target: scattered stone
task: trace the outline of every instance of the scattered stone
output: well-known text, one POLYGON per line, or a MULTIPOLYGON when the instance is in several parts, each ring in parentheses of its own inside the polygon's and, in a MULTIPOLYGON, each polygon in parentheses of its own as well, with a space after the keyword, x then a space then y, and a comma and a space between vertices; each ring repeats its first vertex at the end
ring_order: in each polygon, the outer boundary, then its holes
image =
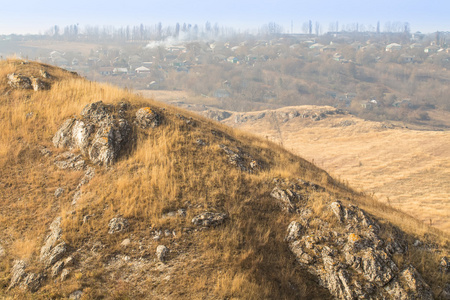
POLYGON ((109 230, 108 233, 111 234, 126 231, 129 225, 128 221, 125 219, 121 217, 117 217, 112 219, 111 219, 108 226, 109 230))
POLYGON ((149 107, 143 107, 145 108, 140 108, 136 113, 136 118, 135 123, 143 129, 152 128, 154 128, 160 125, 160 116, 153 110, 149 107))
POLYGON ((196 142, 197 145, 201 146, 205 146, 206 145, 205 141, 201 139, 197 139, 196 142))
POLYGON ((199 215, 198 215, 191 220, 194 225, 208 227, 215 227, 223 223, 224 223, 228 216, 224 213, 219 213, 205 212, 199 215))
POLYGON ((442 257, 439 264, 439 268, 442 273, 446 274, 450 273, 450 260, 445 256, 443 257, 442 257))
POLYGON ((74 258, 71 256, 67 257, 64 261, 64 265, 65 267, 69 267, 74 265, 74 258))
POLYGON ((55 160, 55 165, 60 169, 66 169, 81 170, 85 168, 85 162, 81 155, 77 155, 69 151, 67 151, 57 156, 55 160))
POLYGON ((79 190, 77 191, 76 191, 72 199, 71 205, 76 205, 77 201, 81 198, 82 194, 83 193, 79 190))
POLYGON ((40 75, 44 78, 48 79, 52 77, 51 76, 47 71, 41 69, 40 71, 40 75))
POLYGON ((295 206, 293 202, 294 194, 289 189, 287 190, 286 191, 278 187, 276 187, 271 191, 270 195, 274 198, 278 200, 280 205, 282 209, 289 212, 293 212, 295 210, 295 206))
POLYGON ((258 171, 259 167, 260 167, 258 162, 250 155, 249 154, 244 152, 243 150, 238 147, 234 150, 220 143, 219 147, 227 154, 229 163, 235 166, 242 171, 245 171, 251 173, 258 171))
POLYGON ((55 277, 61 272, 65 265, 64 261, 58 261, 58 262, 54 264, 51 270, 51 277, 55 277))
POLYGON ((39 91, 46 90, 50 89, 50 84, 47 83, 38 78, 32 77, 31 78, 31 84, 34 91, 39 91))
POLYGON ((128 247, 131 243, 130 239, 128 238, 126 239, 125 239, 121 242, 121 246, 124 247, 128 247))
POLYGON ((0 258, 4 256, 5 256, 5 251, 3 247, 2 246, 1 244, 0 246, 0 258))
POLYGON ((83 224, 85 224, 91 219, 93 215, 87 215, 83 216, 83 224))
POLYGON ((162 262, 164 262, 169 251, 169 250, 166 246, 162 245, 159 245, 157 248, 156 253, 157 259, 162 262))
POLYGON ((60 187, 58 188, 57 188, 54 194, 56 198, 59 198, 64 192, 64 188, 60 187))
POLYGON ((65 281, 68 277, 70 273, 70 270, 68 269, 63 269, 61 273, 61 281, 65 281))
POLYGON ((415 242, 413 244, 414 248, 415 246, 416 248, 421 246, 422 244, 423 243, 419 240, 415 240, 415 242))
POLYGON ((73 292, 69 295, 69 299, 72 300, 79 300, 82 298, 83 292, 81 290, 77 290, 73 292))
POLYGON ((177 214, 178 216, 182 217, 186 217, 186 210, 184 209, 178 209, 177 214))

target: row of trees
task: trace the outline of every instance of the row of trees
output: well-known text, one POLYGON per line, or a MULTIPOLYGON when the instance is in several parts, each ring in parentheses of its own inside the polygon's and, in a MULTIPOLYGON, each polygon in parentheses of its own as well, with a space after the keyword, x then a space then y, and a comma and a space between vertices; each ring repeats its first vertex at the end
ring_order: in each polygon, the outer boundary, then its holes
MULTIPOLYGON (((88 25, 81 28, 79 24, 75 24, 60 28, 57 24, 49 29, 43 34, 49 37, 69 40, 76 39, 99 40, 133 41, 140 40, 163 40, 170 37, 175 38, 180 38, 184 40, 191 40, 213 38, 227 37, 239 35, 276 36, 285 33, 285 29, 280 25, 274 22, 271 22, 262 26, 258 30, 252 31, 242 31, 229 27, 220 26, 216 23, 206 22, 204 26, 200 26, 197 24, 177 23, 173 26, 164 26, 160 22, 154 25, 144 25, 119 27, 109 26, 92 26, 88 25)), ((381 33, 379 21, 376 26, 353 23, 340 25, 339 22, 333 22, 329 24, 328 32, 337 32, 341 31, 350 32, 374 32, 381 33)), ((321 23, 310 20, 302 24, 302 32, 305 34, 320 36, 323 32, 323 27, 321 23)), ((398 33, 400 32, 409 33, 410 29, 409 23, 405 22, 387 22, 384 27, 384 32, 389 33, 398 33)))

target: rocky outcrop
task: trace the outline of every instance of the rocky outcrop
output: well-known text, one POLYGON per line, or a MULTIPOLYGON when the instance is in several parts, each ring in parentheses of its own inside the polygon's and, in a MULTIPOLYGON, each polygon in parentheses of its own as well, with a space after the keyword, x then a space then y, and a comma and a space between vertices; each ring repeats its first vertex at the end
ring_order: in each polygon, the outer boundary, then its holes
POLYGON ((45 278, 43 274, 28 273, 25 271, 26 265, 23 260, 16 260, 12 269, 11 270, 11 280, 8 289, 9 290, 19 285, 22 289, 26 289, 34 293, 40 288, 42 282, 45 278))
POLYGON ((129 225, 128 220, 124 218, 120 217, 115 217, 110 220, 108 226, 108 233, 111 234, 117 233, 119 232, 126 231, 129 225))
POLYGON ((107 166, 112 164, 126 147, 131 138, 131 133, 132 129, 127 120, 119 116, 122 114, 114 114, 114 107, 110 105, 105 105, 100 101, 88 105, 84 107, 81 114, 81 118, 71 118, 66 120, 61 126, 53 138, 53 144, 57 147, 62 147, 79 149, 83 155, 88 156, 92 163, 107 166))
MULTIPOLYGON (((289 243, 289 248, 297 259, 298 263, 305 267, 310 273, 317 276, 321 284, 328 289, 334 297, 341 299, 432 299, 431 290, 414 267, 410 266, 400 272, 397 266, 392 259, 393 253, 402 253, 406 251, 401 240, 396 240, 394 235, 389 242, 384 240, 377 234, 381 227, 362 210, 353 205, 345 206, 340 202, 333 202, 328 207, 336 219, 336 226, 308 213, 301 213, 299 219, 290 223, 285 240, 289 243)), ((277 190, 276 194, 282 199, 288 196, 277 190)))
POLYGON ((256 160, 249 154, 245 152, 241 149, 238 147, 234 150, 222 144, 218 146, 227 154, 229 163, 235 166, 242 171, 247 171, 245 172, 253 173, 259 170, 260 168, 260 163, 256 160))
POLYGON ((205 212, 199 215, 198 215, 192 219, 192 224, 199 226, 208 227, 214 227, 223 224, 227 218, 227 215, 224 213, 205 212))
POLYGON ((7 75, 8 83, 9 86, 16 89, 32 89, 35 91, 46 90, 50 88, 50 84, 44 81, 39 78, 33 77, 29 77, 19 74, 12 73, 7 75))
POLYGON ((19 89, 32 89, 32 83, 30 79, 30 78, 27 77, 20 74, 19 74, 12 73, 7 75, 8 83, 12 88, 19 89))
POLYGON ((67 250, 67 246, 65 242, 61 240, 61 235, 62 231, 60 226, 61 222, 61 217, 59 217, 54 220, 50 226, 50 232, 47 236, 44 243, 43 247, 41 248, 40 259, 44 264, 46 268, 50 267, 61 259, 65 255, 67 250))
POLYGON ((405 300, 412 299, 432 300, 433 296, 430 288, 418 272, 414 267, 410 265, 399 274, 398 277, 386 286, 385 289, 393 299, 405 300))
POLYGON ((152 128, 156 127, 160 125, 160 116, 154 111, 149 107, 143 107, 145 108, 140 108, 136 113, 136 118, 135 123, 140 127, 143 129, 152 128))

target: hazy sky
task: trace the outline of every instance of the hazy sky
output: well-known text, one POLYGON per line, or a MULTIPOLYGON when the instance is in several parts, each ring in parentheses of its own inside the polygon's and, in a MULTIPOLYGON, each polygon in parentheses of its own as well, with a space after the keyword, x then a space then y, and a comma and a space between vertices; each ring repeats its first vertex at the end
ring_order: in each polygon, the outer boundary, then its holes
POLYGON ((286 31, 290 31, 293 20, 294 32, 301 32, 302 24, 309 20, 320 22, 324 32, 328 31, 330 22, 338 21, 340 25, 352 23, 357 23, 375 26, 380 21, 382 31, 386 22, 409 22, 413 31, 431 32, 440 31, 450 31, 450 0, 384 0, 372 1, 356 0, 324 1, 284 0, 279 1, 271 0, 231 0, 225 1, 203 0, 162 0, 158 1, 116 0, 40 0, 22 0, 20 1, 4 1, 0 6, 0 34, 18 33, 18 34, 43 32, 55 24, 61 27, 73 24, 79 24, 82 29, 84 25, 138 25, 142 23, 146 25, 152 25, 162 21, 163 26, 173 25, 177 22, 196 24, 203 26, 207 20, 220 25, 247 28, 256 28, 269 22, 275 22, 283 26, 286 31))

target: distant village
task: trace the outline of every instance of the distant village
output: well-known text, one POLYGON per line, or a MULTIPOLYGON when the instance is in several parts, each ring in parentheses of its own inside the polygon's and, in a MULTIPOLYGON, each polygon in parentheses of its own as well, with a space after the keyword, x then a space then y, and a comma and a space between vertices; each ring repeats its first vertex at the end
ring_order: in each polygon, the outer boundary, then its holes
MULTIPOLYGON (((257 36, 236 35, 225 38, 184 39, 168 38, 157 41, 139 39, 123 42, 109 42, 89 43, 92 47, 87 51, 62 51, 58 49, 34 49, 35 58, 22 51, 19 56, 62 67, 93 80, 107 82, 138 90, 165 90, 190 89, 197 94, 220 99, 245 99, 252 102, 295 104, 295 97, 307 99, 314 97, 334 106, 347 107, 357 104, 360 108, 369 110, 381 104, 386 105, 388 97, 390 106, 401 107, 413 105, 407 93, 399 93, 393 96, 391 91, 384 92, 383 96, 361 94, 356 87, 342 85, 333 90, 332 85, 318 91, 309 86, 302 87, 302 80, 314 79, 314 72, 311 68, 302 70, 309 63, 319 62, 328 66, 331 71, 335 68, 344 70, 359 80, 366 81, 356 67, 365 68, 369 70, 379 64, 390 64, 406 66, 428 66, 448 71, 450 67, 450 32, 439 32, 428 34, 403 32, 389 33, 365 32, 329 32, 323 35, 303 34, 268 34, 257 36), (271 82, 267 74, 281 73, 277 82, 271 82), (285 91, 295 85, 295 93, 287 95, 285 91), (291 87, 280 82, 292 81, 291 87), (241 79, 235 79, 237 72, 241 72, 241 79), (257 70, 263 75, 253 74, 252 70, 257 70), (205 86, 198 86, 198 81, 202 81, 205 86)), ((415 76, 430 76, 420 70, 415 76)), ((325 70, 321 76, 326 76, 329 71, 325 70)), ((343 72, 335 69, 336 73, 343 72)))

